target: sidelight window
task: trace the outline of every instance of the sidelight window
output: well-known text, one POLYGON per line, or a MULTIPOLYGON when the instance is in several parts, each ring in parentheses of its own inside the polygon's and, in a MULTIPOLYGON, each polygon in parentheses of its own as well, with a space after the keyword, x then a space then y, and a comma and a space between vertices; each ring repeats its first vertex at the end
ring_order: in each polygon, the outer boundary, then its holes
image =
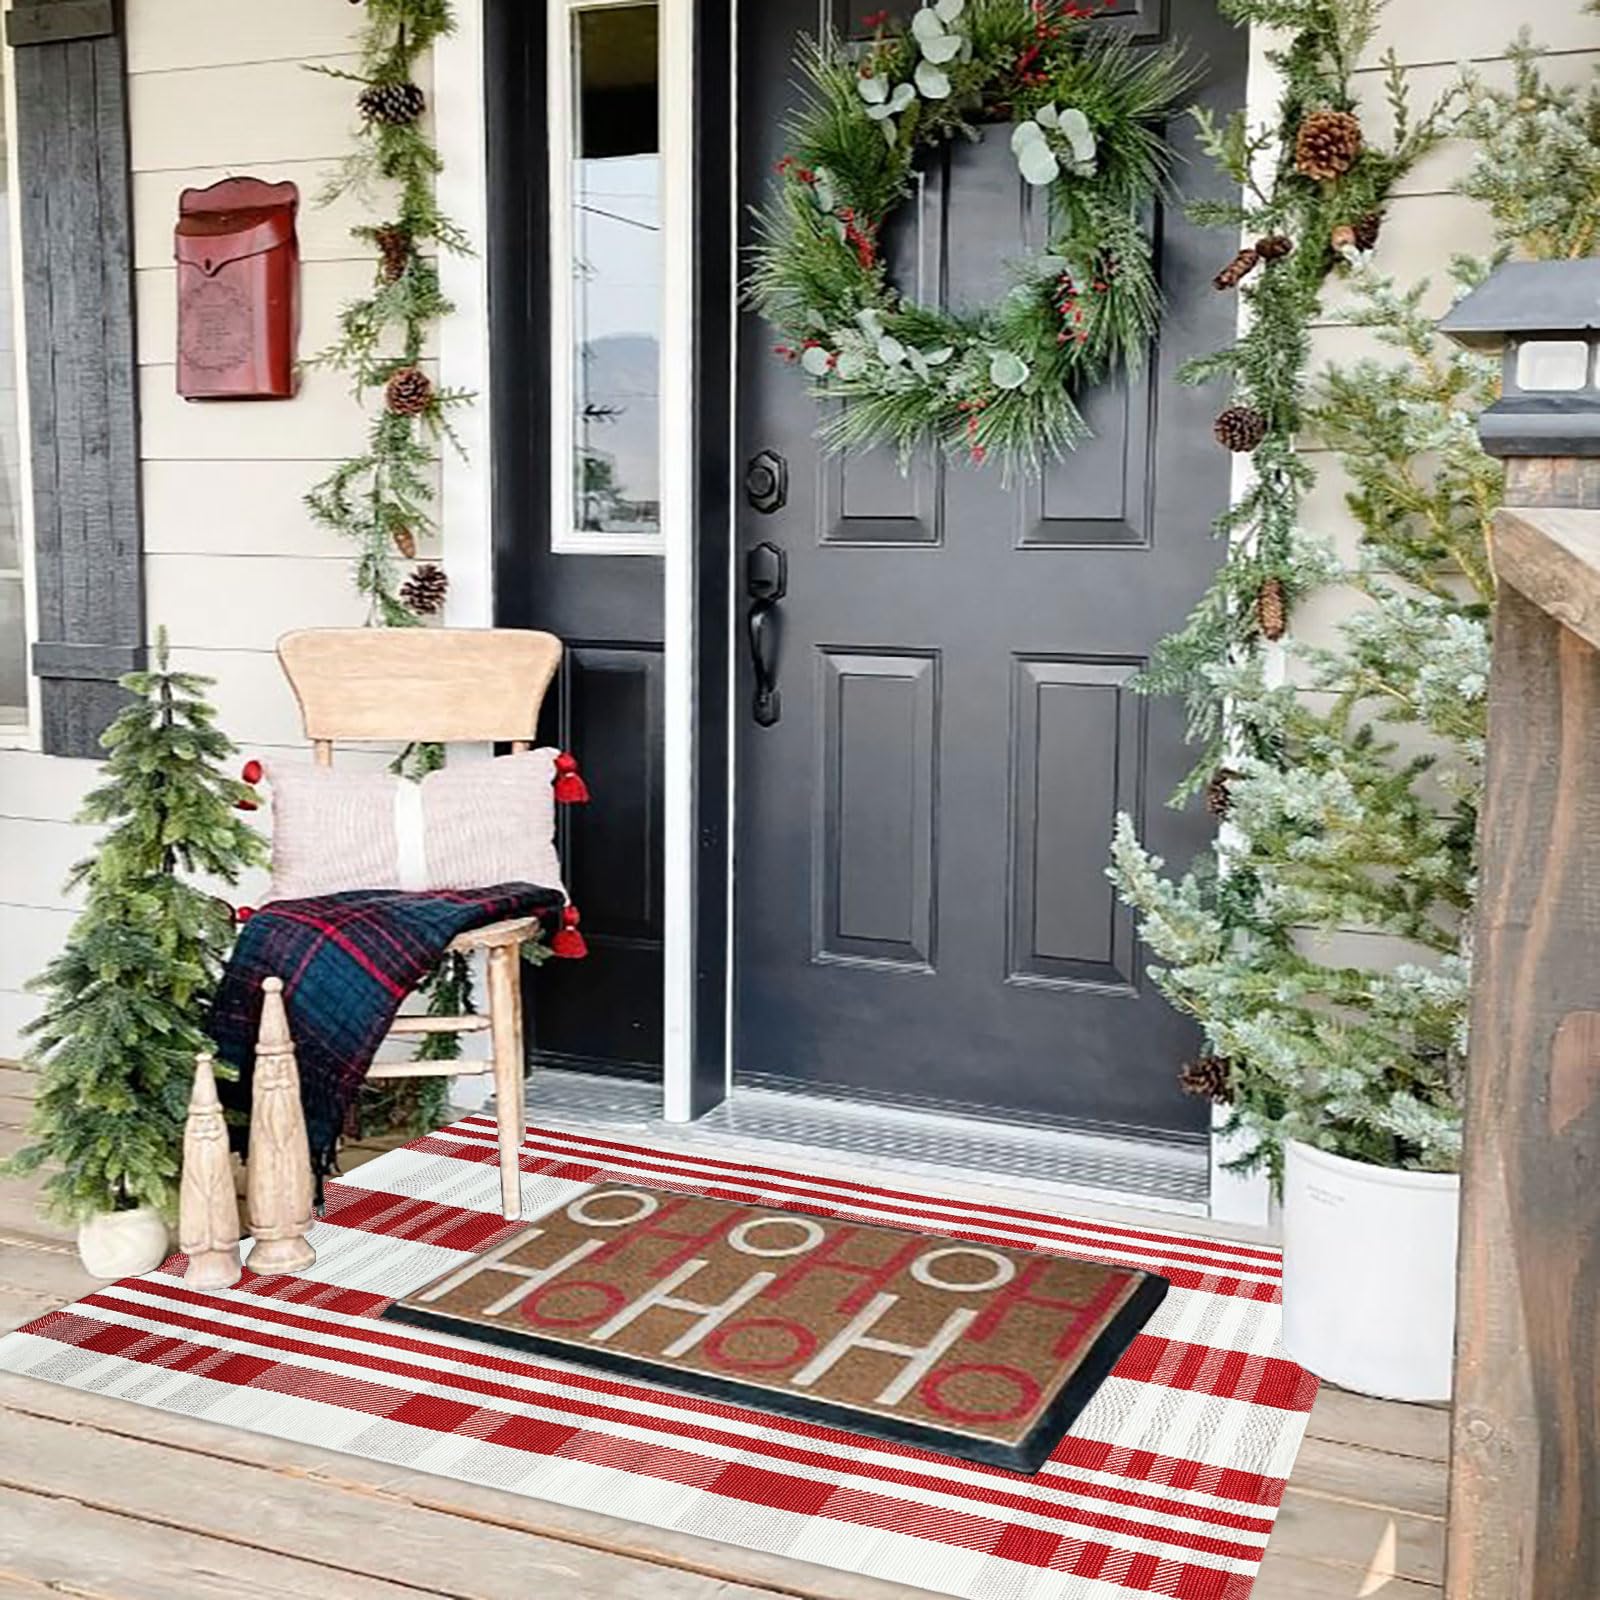
POLYGON ((565 0, 551 42, 551 198, 553 547, 557 552, 660 553, 660 339, 662 283, 658 6, 631 0, 565 0))

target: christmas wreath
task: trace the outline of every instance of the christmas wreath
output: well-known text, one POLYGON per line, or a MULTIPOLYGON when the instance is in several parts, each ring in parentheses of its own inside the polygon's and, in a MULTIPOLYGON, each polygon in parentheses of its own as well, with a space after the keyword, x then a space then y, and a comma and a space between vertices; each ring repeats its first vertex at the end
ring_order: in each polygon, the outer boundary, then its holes
POLYGON ((1098 8, 1051 0, 932 0, 900 28, 881 13, 867 19, 871 38, 852 44, 832 35, 806 41, 801 59, 805 98, 787 129, 788 154, 778 164, 775 191, 761 213, 749 299, 782 336, 776 353, 802 367, 820 400, 843 401, 819 430, 826 447, 838 449, 893 443, 904 457, 923 443, 1031 469, 1069 449, 1088 433, 1075 397, 1116 367, 1136 368, 1157 328, 1160 301, 1147 225, 1151 205, 1166 185, 1172 155, 1160 129, 1192 77, 1176 48, 1134 51, 1122 34, 1088 26, 1098 8), (913 302, 890 283, 878 242, 894 206, 909 196, 918 158, 958 135, 976 139, 980 123, 1007 123, 1020 177, 1048 196, 1048 243, 1043 253, 1015 265, 1013 286, 994 304, 975 310, 951 310, 913 302))

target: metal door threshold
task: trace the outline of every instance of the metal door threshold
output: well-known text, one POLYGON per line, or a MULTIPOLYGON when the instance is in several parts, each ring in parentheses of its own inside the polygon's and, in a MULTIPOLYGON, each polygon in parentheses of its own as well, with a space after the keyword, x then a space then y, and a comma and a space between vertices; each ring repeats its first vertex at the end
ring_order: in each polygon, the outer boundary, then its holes
POLYGON ((1205 1217, 1209 1202, 1209 1155, 1206 1147, 1016 1126, 950 1114, 864 1104, 857 1101, 742 1087, 699 1122, 678 1124, 664 1122, 659 1085, 562 1071, 535 1071, 528 1083, 529 1122, 579 1130, 599 1128, 730 1159, 776 1159, 799 1170, 835 1169, 840 1175, 892 1174, 935 1185, 984 1186, 1150 1211, 1205 1217))

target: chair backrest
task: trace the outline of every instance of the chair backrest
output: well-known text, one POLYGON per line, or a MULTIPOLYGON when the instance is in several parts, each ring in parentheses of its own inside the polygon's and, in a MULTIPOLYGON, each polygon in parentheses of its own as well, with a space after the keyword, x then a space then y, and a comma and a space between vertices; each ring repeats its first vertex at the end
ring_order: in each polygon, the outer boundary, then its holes
POLYGON ((305 729, 320 763, 330 762, 334 740, 416 741, 441 743, 506 741, 524 749, 534 740, 543 698, 561 660, 562 641, 549 633, 509 629, 472 630, 417 627, 301 630, 280 638, 278 656, 298 700, 305 729))

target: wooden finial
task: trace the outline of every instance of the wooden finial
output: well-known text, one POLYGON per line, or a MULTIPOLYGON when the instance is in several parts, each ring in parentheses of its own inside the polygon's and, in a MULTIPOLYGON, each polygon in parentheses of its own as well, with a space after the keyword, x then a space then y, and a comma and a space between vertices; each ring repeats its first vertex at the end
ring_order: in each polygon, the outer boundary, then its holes
POLYGON ((239 1255, 240 1227, 226 1125, 216 1088, 212 1056, 199 1053, 184 1132, 180 1197, 179 1248, 189 1257, 184 1280, 193 1289, 214 1289, 232 1286, 242 1276, 239 1255))
POLYGON ((316 1261, 315 1249, 305 1239, 312 1223, 314 1188, 296 1059, 283 998, 282 980, 271 976, 262 982, 263 1000, 253 1083, 247 1189, 253 1244, 246 1264, 262 1275, 302 1273, 316 1261))

